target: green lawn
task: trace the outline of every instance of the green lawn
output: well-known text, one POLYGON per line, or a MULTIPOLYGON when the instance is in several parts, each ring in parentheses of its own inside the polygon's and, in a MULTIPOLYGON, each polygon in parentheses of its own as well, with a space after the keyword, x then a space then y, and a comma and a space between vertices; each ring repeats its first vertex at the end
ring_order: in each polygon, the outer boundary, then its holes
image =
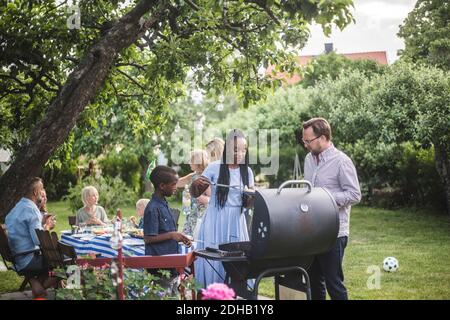
MULTIPOLYGON (((437 215, 418 211, 402 210, 390 211, 357 206, 352 209, 350 239, 344 259, 345 279, 349 293, 350 299, 450 299, 450 219, 445 215, 437 215), (368 289, 367 282, 371 274, 366 272, 370 266, 379 266, 381 271, 380 289, 368 289), (388 256, 395 256, 399 261, 400 269, 395 273, 387 273, 382 270, 382 260, 388 256)), ((56 228, 58 232, 68 228, 67 216, 71 214, 64 202, 53 202, 48 205, 50 212, 57 214, 58 223, 56 228)), ((12 272, 0 272, 0 293, 14 291, 20 286, 20 279, 12 272)), ((273 287, 271 279, 265 279, 260 288, 260 294, 273 297, 273 287)), ((124 217, 134 214, 134 207, 123 207, 124 217)), ((183 226, 184 216, 180 216, 179 226, 183 226)), ((180 206, 176 203, 172 203, 176 207, 180 206)))
MULTIPOLYGON (((352 209, 351 221, 350 238, 344 257, 344 266, 345 282, 351 299, 450 299, 450 220, 448 216, 431 214, 421 211, 401 210, 391 211, 357 206, 352 209), (368 289, 367 284, 369 277, 374 273, 367 273, 370 266, 380 267, 381 271, 380 284, 380 289, 368 289), (382 262, 386 256, 395 256, 399 262, 399 270, 393 274, 382 271, 382 262)), ((260 294, 272 296, 272 282, 266 280, 260 294)))

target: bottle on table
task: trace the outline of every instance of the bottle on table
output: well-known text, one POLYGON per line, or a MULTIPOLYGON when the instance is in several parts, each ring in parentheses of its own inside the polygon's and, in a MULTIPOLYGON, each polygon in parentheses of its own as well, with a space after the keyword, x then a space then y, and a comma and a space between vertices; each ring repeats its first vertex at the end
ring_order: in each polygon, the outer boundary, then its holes
POLYGON ((189 187, 187 184, 184 188, 182 195, 182 211, 184 215, 188 215, 190 213, 191 201, 191 196, 189 191, 189 187))

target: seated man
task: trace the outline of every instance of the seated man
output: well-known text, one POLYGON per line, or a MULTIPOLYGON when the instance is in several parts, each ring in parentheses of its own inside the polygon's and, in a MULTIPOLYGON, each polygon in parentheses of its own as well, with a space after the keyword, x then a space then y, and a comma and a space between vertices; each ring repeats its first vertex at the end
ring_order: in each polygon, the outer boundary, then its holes
MULTIPOLYGON (((177 231, 176 225, 168 204, 165 198, 174 194, 177 189, 177 184, 178 178, 175 170, 166 166, 158 166, 151 172, 150 179, 155 188, 155 192, 152 196, 150 203, 146 206, 144 214, 144 231, 145 255, 165 255, 178 253, 178 242, 182 242, 189 247, 191 244, 189 238, 185 235, 177 231)), ((148 270, 155 275, 156 270, 148 270)), ((174 276, 175 274, 174 270, 170 270, 174 276)))
MULTIPOLYGON (((35 229, 43 229, 42 220, 42 215, 37 206, 42 200, 42 196, 43 184, 41 178, 33 178, 30 182, 25 195, 7 215, 5 221, 11 250, 14 255, 40 248, 39 247, 39 241, 36 234, 35 229)), ((45 289, 56 284, 56 279, 48 276, 48 266, 43 256, 38 253, 30 253, 23 255, 16 256, 16 266, 18 271, 31 276, 30 281, 32 288, 33 295, 36 297, 46 295, 45 289)), ((44 229, 48 230, 53 226, 45 225, 44 229)), ((47 219, 49 223, 53 223, 51 219, 47 219)))

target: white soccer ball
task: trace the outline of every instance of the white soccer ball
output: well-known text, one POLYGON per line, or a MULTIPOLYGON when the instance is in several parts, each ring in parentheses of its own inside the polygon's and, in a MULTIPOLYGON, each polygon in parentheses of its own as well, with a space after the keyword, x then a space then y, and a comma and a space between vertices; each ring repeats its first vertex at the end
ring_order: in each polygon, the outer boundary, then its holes
POLYGON ((398 270, 399 264, 397 259, 393 257, 388 257, 384 259, 383 264, 383 269, 387 272, 394 272, 398 270))

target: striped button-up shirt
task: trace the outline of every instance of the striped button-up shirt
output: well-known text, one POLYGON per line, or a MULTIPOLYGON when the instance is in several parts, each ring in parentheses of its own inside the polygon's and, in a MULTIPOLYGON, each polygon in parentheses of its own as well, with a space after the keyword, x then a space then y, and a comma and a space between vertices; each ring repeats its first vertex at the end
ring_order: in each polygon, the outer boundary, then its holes
POLYGON ((346 154, 335 148, 332 143, 331 146, 316 156, 308 153, 305 159, 304 170, 305 179, 312 183, 312 187, 324 187, 332 194, 339 208, 340 227, 338 237, 349 236, 349 227, 351 206, 360 202, 361 198, 361 193, 356 170, 352 160, 346 154))

